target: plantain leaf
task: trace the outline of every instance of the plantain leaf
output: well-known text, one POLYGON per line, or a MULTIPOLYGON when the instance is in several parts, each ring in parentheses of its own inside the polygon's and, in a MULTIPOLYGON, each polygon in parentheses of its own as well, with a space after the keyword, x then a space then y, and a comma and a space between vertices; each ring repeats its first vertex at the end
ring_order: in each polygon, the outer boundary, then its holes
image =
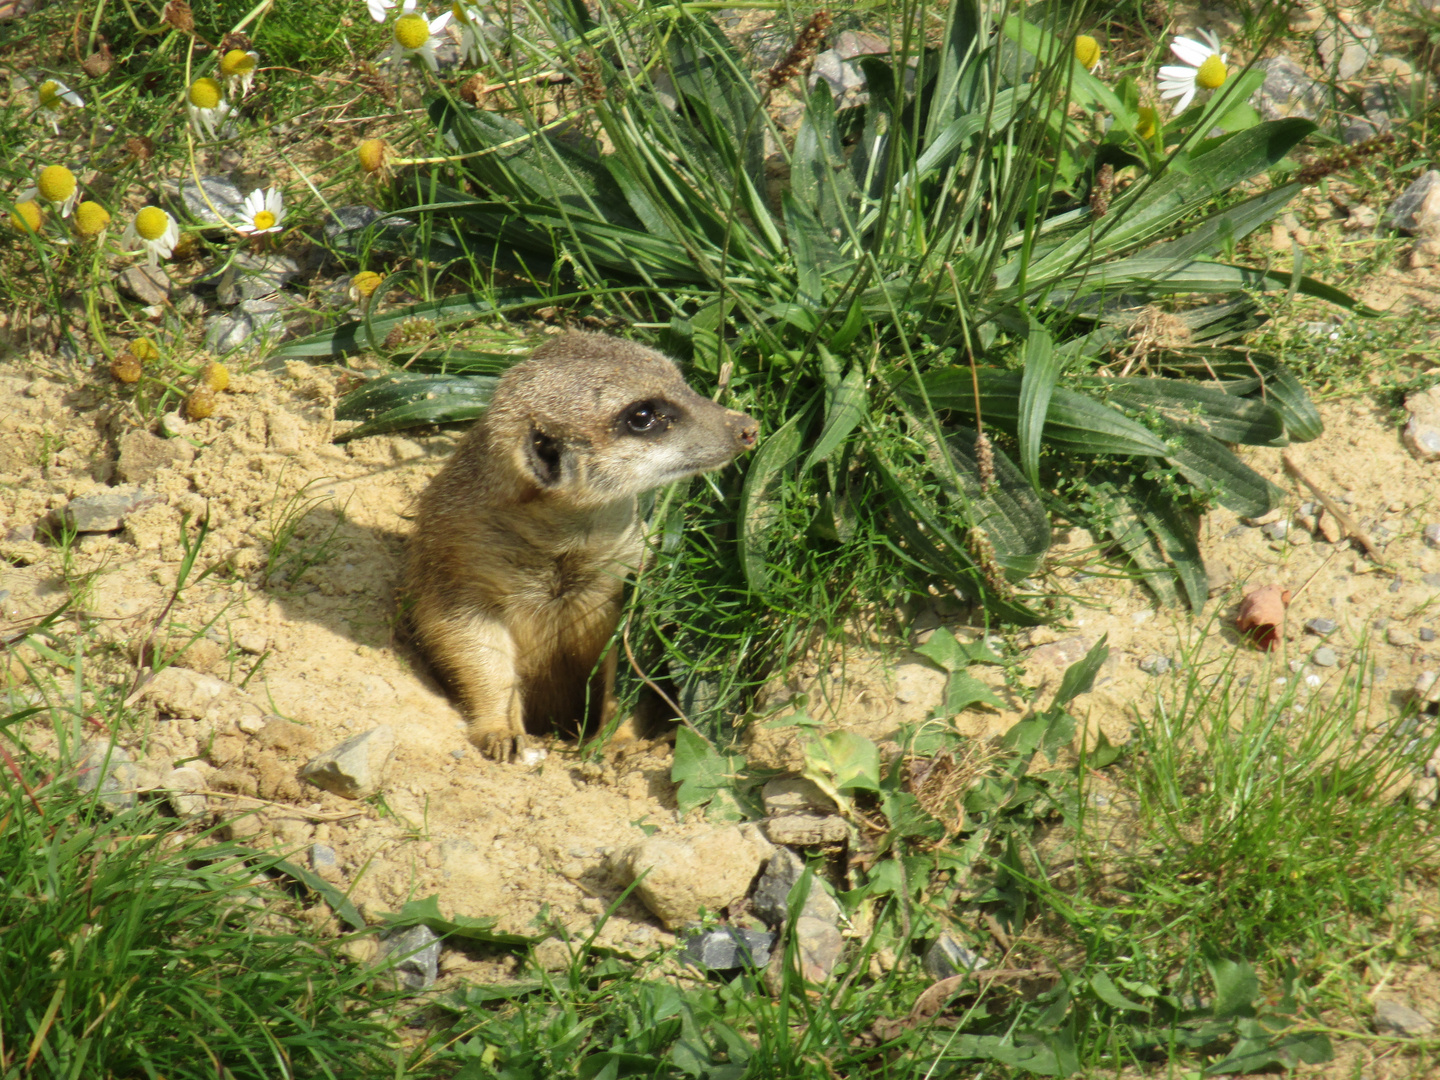
POLYGON ((1295 441, 1312 441, 1324 432, 1324 424, 1300 381, 1271 355, 1246 349, 1192 348, 1167 351, 1162 358, 1163 366, 1193 378, 1215 380, 1230 394, 1256 398, 1272 406, 1280 413, 1288 437, 1295 441))
POLYGON ((1282 501, 1284 493, 1241 461, 1229 449, 1205 432, 1177 424, 1173 436, 1167 440, 1171 449, 1167 459, 1198 489, 1213 496, 1215 501, 1243 517, 1261 517, 1282 501))
POLYGON ((936 462, 934 472, 937 480, 954 496, 958 496, 977 526, 985 531, 996 561, 1013 580, 1037 572, 1049 546, 1051 533, 1049 518, 1035 491, 1003 450, 991 447, 995 480, 988 492, 981 485, 977 446, 978 432, 962 427, 952 427, 945 439, 945 447, 955 467, 953 471, 936 462))
POLYGON ((1021 466, 1032 487, 1038 492, 1040 488, 1039 473, 1039 459, 1042 435, 1050 402, 1062 368, 1062 357, 1053 349, 1053 341, 1048 332, 1031 316, 1026 344, 1017 425, 1017 436, 1020 446, 1021 466))
POLYGON ((376 377, 345 396, 336 408, 336 420, 362 419, 366 422, 349 431, 338 434, 333 441, 339 442, 418 426, 474 419, 483 413, 499 378, 483 376, 452 376, 399 373, 376 377))
POLYGON ((1091 378, 1078 379, 1077 385, 1101 394, 1134 410, 1153 412, 1175 422, 1195 427, 1224 442, 1257 445, 1282 446, 1286 444, 1284 420, 1278 410, 1265 402, 1198 385, 1194 382, 1159 378, 1091 378))
POLYGON ((825 421, 820 434, 801 467, 801 472, 808 472, 815 464, 828 458, 869 412, 864 370, 857 362, 844 377, 826 388, 825 421))
POLYGON ((763 442, 749 462, 739 502, 739 537, 742 568, 748 588, 757 592, 763 591, 768 577, 768 563, 765 556, 766 533, 779 519, 782 512, 781 485, 787 468, 798 458, 803 440, 802 420, 810 410, 806 408, 797 411, 763 442))

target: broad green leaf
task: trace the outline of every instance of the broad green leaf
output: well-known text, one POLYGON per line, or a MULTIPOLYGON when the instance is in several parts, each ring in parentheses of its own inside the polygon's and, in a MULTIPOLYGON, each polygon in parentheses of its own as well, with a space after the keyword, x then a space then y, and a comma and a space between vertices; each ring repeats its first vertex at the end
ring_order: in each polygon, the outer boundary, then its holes
POLYGON ((743 756, 721 753, 695 731, 687 726, 677 727, 671 779, 679 784, 676 794, 677 805, 682 815, 709 802, 719 794, 731 788, 745 763, 743 756))
POLYGON ((1173 501, 1158 486, 1138 480, 1136 486, 1140 496, 1136 505, 1141 519, 1163 553, 1185 591, 1192 611, 1200 613, 1208 597, 1208 577, 1200 554, 1195 523, 1176 508, 1173 501))
POLYGON ((438 326, 480 318, 488 318, 558 299, 528 287, 497 289, 490 293, 473 292, 453 295, 440 300, 417 303, 376 316, 367 321, 357 320, 289 342, 279 347, 272 355, 277 358, 336 355, 375 347, 384 341, 390 331, 409 319, 429 319, 438 326))
POLYGON ((387 926, 400 927, 425 925, 440 936, 460 938, 483 943, 510 945, 531 944, 545 939, 548 934, 524 935, 494 931, 499 919, 492 917, 477 918, 458 915, 448 919, 440 913, 437 894, 422 899, 407 902, 398 913, 380 913, 379 920, 387 926))
POLYGON ((1002 664, 1003 660, 993 652, 983 638, 971 644, 960 643, 948 628, 943 626, 935 629, 925 643, 915 647, 913 651, 929 659, 948 672, 962 670, 972 662, 1002 664))
MULTIPOLYGON (((929 105, 925 138, 927 144, 933 141, 955 116, 974 111, 973 84, 968 75, 978 67, 977 59, 983 46, 985 22, 979 4, 974 0, 955 0, 949 7, 946 23, 937 53, 924 55, 923 62, 937 65, 933 79, 926 89, 929 105)), ((928 79, 929 71, 921 76, 928 79)))
POLYGON ((848 795, 856 790, 880 791, 880 767, 878 750, 872 741, 851 731, 837 729, 805 744, 805 776, 814 781, 843 805, 848 795))
POLYGON ((1295 441, 1311 441, 1323 433, 1324 427, 1318 412, 1300 382, 1271 355, 1247 349, 1191 348, 1166 351, 1160 362, 1165 369, 1177 371, 1197 380, 1217 380, 1227 393, 1257 398, 1274 407, 1281 415, 1289 438, 1295 441))
POLYGON ((1042 435, 1051 399, 1061 373, 1062 363, 1060 355, 1055 351, 1049 333, 1031 316, 1025 348, 1017 423, 1017 436, 1020 446, 1021 467, 1033 488, 1040 492, 1039 463, 1042 435))
POLYGON ((1090 984, 1097 996, 1105 1003, 1112 1007, 1126 1011, 1147 1012, 1152 1008, 1149 1004, 1132 1001, 1124 995, 1111 979, 1103 972, 1097 972, 1090 978, 1090 984))
POLYGON ((1109 657, 1108 640, 1107 632, 1091 648, 1083 658, 1067 668, 1052 707, 1064 707, 1081 694, 1087 693, 1092 689, 1095 677, 1109 657))
POLYGON ((853 215, 858 193, 853 179, 846 165, 846 153, 836 126, 835 111, 829 86, 822 78, 810 93, 791 155, 791 194, 808 211, 818 230, 834 243, 844 243, 853 224, 853 215))
POLYGON ((945 435, 944 446, 955 471, 936 462, 934 477, 951 496, 960 498, 974 521, 986 533, 997 563, 1013 581, 1037 572, 1050 543, 1051 533, 1049 516, 1033 489, 1020 474, 1019 470, 1003 451, 992 446, 994 482, 988 490, 981 485, 976 432, 955 425, 945 435))
POLYGON ((1236 960, 1225 957, 1212 947, 1207 946, 1204 951, 1205 964, 1215 985, 1216 997, 1212 1011, 1217 1019, 1254 1016, 1253 1004, 1260 995, 1260 986, 1252 966, 1244 960, 1236 960))
POLYGON ((1243 517, 1261 517, 1282 500, 1283 492, 1246 465, 1224 445, 1206 433, 1177 425, 1169 440, 1170 452, 1167 458, 1197 489, 1213 497, 1215 501, 1243 517))
POLYGON ((497 378, 481 376, 391 376, 378 377, 345 397, 337 409, 337 419, 368 417, 360 426, 335 436, 334 441, 341 442, 423 425, 470 420, 482 415, 491 398, 497 378))
POLYGON ((1101 511, 1101 523, 1105 530, 1127 553, 1147 585, 1165 605, 1176 607, 1182 606, 1183 600, 1176 586, 1175 574, 1162 549, 1142 518, 1143 508, 1135 497, 1125 492, 1096 488, 1094 497, 1101 511))
POLYGON ((1202 1075, 1209 1076, 1269 1072, 1277 1067, 1286 1072, 1292 1072, 1299 1063, 1319 1064, 1334 1060, 1333 1046, 1324 1032, 1302 1032, 1290 1034, 1259 1032, 1254 1038, 1242 1038, 1226 1057, 1206 1067, 1202 1075))
POLYGON ((781 488, 788 467, 794 463, 800 454, 803 438, 801 424, 809 408, 796 411, 785 424, 764 440, 749 462, 740 498, 739 515, 739 538, 743 572, 748 586, 756 592, 764 592, 769 568, 765 556, 766 534, 782 514, 781 488))
POLYGON ((868 413, 868 399, 863 368, 857 362, 841 380, 826 389, 825 421, 820 434, 801 467, 801 473, 806 472, 817 463, 826 459, 839 447, 868 413))
POLYGON ((952 717, 975 704, 985 704, 1001 710, 1005 709, 1005 704, 988 686, 962 669, 950 673, 947 682, 943 708, 937 711, 938 717, 952 717))
POLYGON ((1087 378, 1077 380, 1076 385, 1137 411, 1152 411, 1177 423, 1201 430, 1222 442, 1277 446, 1286 444, 1284 420, 1277 408, 1259 400, 1235 395, 1187 381, 1158 378, 1087 378))

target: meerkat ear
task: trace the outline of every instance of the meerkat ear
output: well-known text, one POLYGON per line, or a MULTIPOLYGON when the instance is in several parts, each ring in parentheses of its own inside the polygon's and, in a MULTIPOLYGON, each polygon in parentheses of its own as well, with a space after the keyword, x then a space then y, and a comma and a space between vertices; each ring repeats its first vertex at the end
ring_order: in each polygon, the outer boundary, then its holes
POLYGON ((549 436, 532 426, 529 439, 525 446, 526 463, 537 482, 546 487, 552 486, 560 480, 562 472, 561 463, 562 448, 559 440, 549 436))

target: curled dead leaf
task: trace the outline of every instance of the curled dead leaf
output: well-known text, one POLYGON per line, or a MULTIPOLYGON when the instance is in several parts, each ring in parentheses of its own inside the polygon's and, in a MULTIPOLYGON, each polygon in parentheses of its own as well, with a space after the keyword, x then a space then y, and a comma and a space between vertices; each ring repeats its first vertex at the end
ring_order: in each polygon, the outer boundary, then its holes
POLYGON ((1242 633, 1247 634, 1260 650, 1269 651, 1273 649, 1279 636, 1279 629, 1284 619, 1286 606, 1291 598, 1291 593, 1277 585, 1268 585, 1253 590, 1245 595, 1240 604, 1236 624, 1237 629, 1242 633))

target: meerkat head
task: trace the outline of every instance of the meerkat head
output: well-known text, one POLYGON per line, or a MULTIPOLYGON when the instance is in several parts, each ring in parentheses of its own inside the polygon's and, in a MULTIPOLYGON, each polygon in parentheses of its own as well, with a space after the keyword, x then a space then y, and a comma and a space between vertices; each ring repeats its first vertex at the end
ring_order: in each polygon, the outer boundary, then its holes
POLYGON ((502 431, 517 468, 543 491, 556 493, 574 505, 598 505, 626 497, 722 466, 755 445, 758 426, 748 415, 724 408, 691 390, 672 361, 654 350, 602 334, 572 332, 548 341, 500 379, 485 420, 492 433, 502 431))

